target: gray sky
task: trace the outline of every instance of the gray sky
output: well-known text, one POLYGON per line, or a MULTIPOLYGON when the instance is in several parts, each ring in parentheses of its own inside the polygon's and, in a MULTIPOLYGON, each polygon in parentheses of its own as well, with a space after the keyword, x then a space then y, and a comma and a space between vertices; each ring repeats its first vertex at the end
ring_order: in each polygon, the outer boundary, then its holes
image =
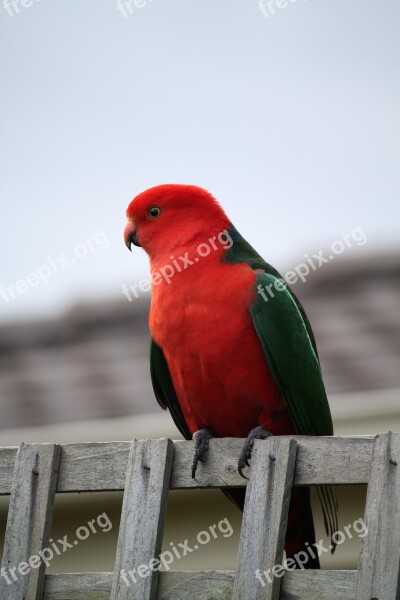
POLYGON ((141 249, 128 254, 122 239, 125 209, 132 197, 147 187, 164 182, 193 183, 207 188, 216 195, 241 233, 279 270, 289 268, 360 226, 368 237, 367 244, 346 251, 361 255, 398 244, 400 229, 399 163, 400 51, 400 3, 396 0, 307 0, 269 2, 264 15, 255 0, 169 0, 141 0, 142 8, 131 5, 132 15, 122 0, 121 11, 114 0, 35 0, 9 0, 8 8, 0 6, 1 116, 1 163, 0 284, 5 288, 34 274, 51 272, 46 284, 33 278, 11 297, 9 291, 0 296, 0 319, 55 313, 80 297, 120 296, 122 283, 133 283, 148 272, 147 259, 141 249))

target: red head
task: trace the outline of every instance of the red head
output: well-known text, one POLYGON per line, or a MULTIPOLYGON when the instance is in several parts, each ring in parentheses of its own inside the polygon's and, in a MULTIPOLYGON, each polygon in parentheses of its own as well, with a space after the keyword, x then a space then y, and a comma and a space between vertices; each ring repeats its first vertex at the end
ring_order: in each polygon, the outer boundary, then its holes
POLYGON ((219 204, 211 194, 204 189, 191 185, 165 184, 148 189, 134 198, 128 207, 127 212, 128 223, 125 228, 124 235, 126 245, 130 249, 132 244, 143 247, 150 257, 166 253, 171 253, 174 248, 195 243, 212 234, 217 234, 230 226, 230 221, 219 204))

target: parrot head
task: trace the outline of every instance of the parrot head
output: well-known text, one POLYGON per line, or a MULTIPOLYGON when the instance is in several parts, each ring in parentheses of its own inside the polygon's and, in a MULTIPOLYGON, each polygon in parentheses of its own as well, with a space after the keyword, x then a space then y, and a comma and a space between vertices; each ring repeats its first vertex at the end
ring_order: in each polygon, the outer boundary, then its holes
POLYGON ((216 200, 208 191, 196 186, 175 184, 164 184, 149 189, 141 193, 133 199, 129 205, 126 213, 128 221, 124 231, 125 244, 131 251, 131 245, 141 246, 152 257, 157 255, 171 252, 173 248, 190 244, 201 238, 228 228, 231 223, 222 208, 216 200))

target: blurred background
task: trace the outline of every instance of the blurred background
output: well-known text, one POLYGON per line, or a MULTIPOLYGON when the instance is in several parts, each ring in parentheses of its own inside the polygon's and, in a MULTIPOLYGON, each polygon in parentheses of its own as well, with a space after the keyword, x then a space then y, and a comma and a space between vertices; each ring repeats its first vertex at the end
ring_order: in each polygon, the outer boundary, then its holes
MULTIPOLYGON (((398 29, 400 6, 397 0, 336 2, 261 0, 186 2, 154 0, 58 0, 5 0, 0 13, 1 116, 0 325, 0 445, 28 442, 73 442, 126 440, 148 437, 180 437, 168 414, 161 411, 153 396, 148 369, 148 294, 130 289, 149 273, 144 251, 127 252, 122 239, 126 208, 132 197, 147 187, 166 182, 191 183, 206 187, 218 198, 238 229, 280 273, 295 272, 294 289, 304 304, 315 332, 337 435, 371 434, 400 428, 400 227, 399 126, 400 86, 398 29)), ((170 493, 164 544, 194 538, 199 531, 227 516, 235 535, 219 539, 174 564, 174 569, 234 568, 241 516, 220 492, 170 493)), ((65 535, 106 510, 113 524, 111 533, 94 535, 54 561, 49 571, 112 571, 122 495, 116 494, 57 495, 52 537, 65 535)), ((340 525, 351 523, 363 514, 364 488, 340 489, 340 525)), ((351 539, 323 561, 324 568, 356 568, 359 543, 351 539)), ((8 498, 1 498, 0 529, 4 533, 8 498)), ((317 504, 318 531, 323 535, 317 504)))

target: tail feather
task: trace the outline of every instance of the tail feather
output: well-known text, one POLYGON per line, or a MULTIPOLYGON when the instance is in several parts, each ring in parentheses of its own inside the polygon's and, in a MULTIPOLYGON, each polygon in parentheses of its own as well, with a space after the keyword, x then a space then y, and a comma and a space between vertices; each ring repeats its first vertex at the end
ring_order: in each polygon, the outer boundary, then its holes
POLYGON ((330 549, 332 554, 335 552, 336 544, 337 546, 334 535, 338 530, 338 518, 337 514, 338 510, 338 505, 334 486, 317 486, 316 488, 322 511, 325 530, 331 541, 330 549))
POLYGON ((293 568, 301 568, 302 565, 306 569, 320 569, 320 564, 317 551, 314 545, 316 540, 313 518, 312 514, 309 488, 293 488, 289 511, 288 525, 287 530, 285 544, 286 557, 292 559, 296 566, 293 568))

